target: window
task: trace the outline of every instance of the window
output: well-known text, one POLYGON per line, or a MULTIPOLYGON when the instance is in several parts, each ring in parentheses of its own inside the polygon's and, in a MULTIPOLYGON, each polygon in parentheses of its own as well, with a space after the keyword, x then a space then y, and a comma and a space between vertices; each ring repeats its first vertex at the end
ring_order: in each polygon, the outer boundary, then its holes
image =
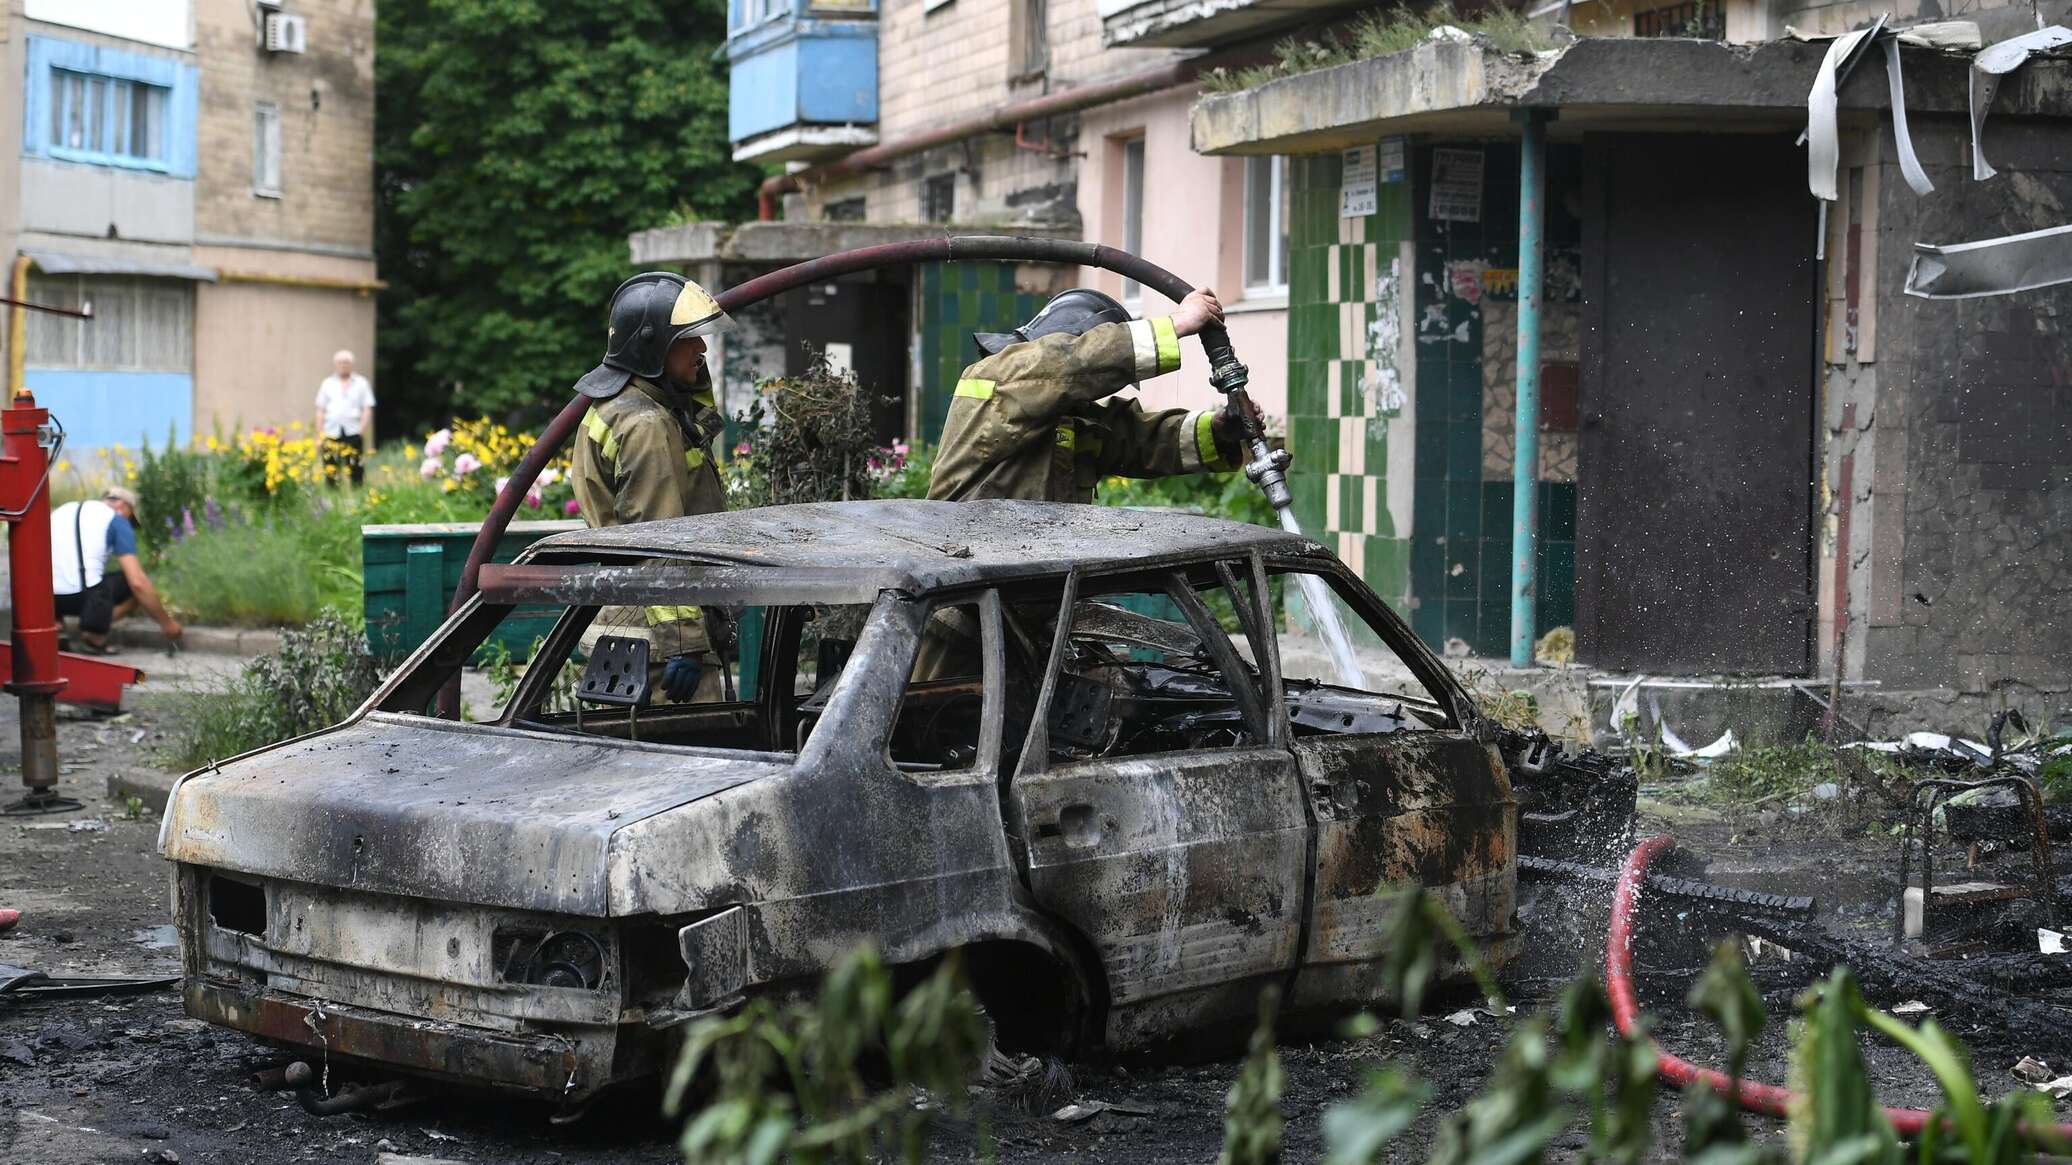
POLYGON ((91 302, 94 318, 82 320, 30 311, 25 359, 29 365, 40 368, 192 372, 193 292, 191 284, 181 280, 102 276, 46 275, 31 272, 30 300, 74 309, 91 302))
POLYGON ((1270 579, 1282 678, 1290 719, 1296 735, 1386 733, 1408 728, 1451 727, 1451 709, 1424 676, 1390 645, 1379 625, 1346 599, 1338 583, 1326 574, 1303 572, 1275 572, 1270 579))
POLYGON ((1289 228, 1289 209, 1287 159, 1280 156, 1247 158, 1245 162, 1244 245, 1244 285, 1247 293, 1262 296, 1286 295, 1287 290, 1287 259, 1289 228))
MULTIPOLYGON (((1122 210, 1122 249, 1133 255, 1140 254, 1143 240, 1143 209, 1145 154, 1145 140, 1139 136, 1122 144, 1123 205, 1122 210)), ((1141 299, 1141 285, 1126 277, 1123 281, 1123 301, 1134 302, 1141 299)))
POLYGON ((95 75, 63 68, 49 70, 50 104, 50 143, 53 153, 122 160, 163 166, 168 162, 166 124, 170 92, 166 87, 126 79, 95 75))
POLYGON ((253 190, 256 196, 279 197, 281 193, 281 122, 279 106, 263 102, 256 104, 253 164, 253 190))
POLYGON ((729 6, 730 22, 729 34, 734 35, 750 31, 775 18, 791 12, 791 0, 732 0, 729 6))
POLYGON ((942 174, 924 179, 921 194, 923 220, 932 223, 951 223, 955 218, 955 174, 942 174))
POLYGON ((831 222, 863 222, 866 217, 866 199, 863 195, 827 203, 823 210, 823 220, 831 222))
POLYGON ((1010 34, 1010 79, 1019 81, 1039 78, 1046 72, 1048 60, 1047 25, 1047 0, 1011 0, 1010 34))

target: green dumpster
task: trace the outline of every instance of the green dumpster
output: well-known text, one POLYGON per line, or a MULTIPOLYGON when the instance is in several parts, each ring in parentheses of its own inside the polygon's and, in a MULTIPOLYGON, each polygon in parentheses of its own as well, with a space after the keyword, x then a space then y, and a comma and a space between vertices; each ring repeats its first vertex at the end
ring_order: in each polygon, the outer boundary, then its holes
MULTIPOLYGON (((398 661, 425 641, 440 626, 479 528, 477 523, 417 523, 362 526, 364 615, 370 651, 385 662, 398 661)), ((522 607, 503 622, 475 657, 478 664, 496 653, 498 644, 516 661, 528 660, 534 643, 548 632, 559 609, 552 606, 522 607)), ((499 543, 491 561, 507 564, 535 541, 555 533, 584 528, 579 520, 513 522, 499 543)))

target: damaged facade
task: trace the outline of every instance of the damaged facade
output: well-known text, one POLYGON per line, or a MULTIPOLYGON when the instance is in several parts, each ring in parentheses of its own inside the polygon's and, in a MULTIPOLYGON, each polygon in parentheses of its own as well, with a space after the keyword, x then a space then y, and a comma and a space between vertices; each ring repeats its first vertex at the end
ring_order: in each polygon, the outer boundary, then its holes
MULTIPOLYGON (((2003 78, 1983 138, 1998 177, 1973 180, 1968 52, 1900 43, 1907 126, 1933 193, 1916 195, 1900 172, 1883 51, 1875 51, 1839 85, 1838 197, 1821 212, 1798 137, 1827 45, 1791 40, 1754 44, 1631 37, 1581 40, 1538 56, 1506 54, 1462 38, 1206 98, 1194 110, 1194 146, 1208 154, 1296 154, 1290 321, 1290 443, 1304 476, 1332 478, 1298 493, 1306 529, 1324 531, 1431 643, 1457 639, 1498 656, 1509 639, 1521 117, 1545 118, 1537 629, 1574 622, 1581 662, 1641 671, 1830 674, 1978 702, 2012 688, 2072 688, 2072 398, 2066 391, 2065 287, 1948 301, 1905 295, 1916 243, 1960 243, 2061 226, 2068 220, 2068 62, 2041 54, 2003 78), (1347 191, 1377 189, 1371 214, 1345 214, 1347 191), (1402 385, 1400 404, 1367 391, 1378 382, 1402 385)), ((1726 40, 1782 37, 1781 23, 1836 32, 1878 15, 1862 5, 1740 13, 1726 5, 1726 40)), ((1986 44, 2035 28, 2028 6, 1965 13, 1986 44)), ((1646 32, 1647 19, 1576 6, 1575 21, 1625 20, 1612 33, 1646 32)))

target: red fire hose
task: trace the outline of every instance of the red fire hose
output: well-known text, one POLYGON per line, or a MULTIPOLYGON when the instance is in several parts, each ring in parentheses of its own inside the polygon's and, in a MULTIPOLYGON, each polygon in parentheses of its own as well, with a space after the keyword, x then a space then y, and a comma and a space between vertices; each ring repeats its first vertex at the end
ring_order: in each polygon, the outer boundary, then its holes
MULTIPOLYGON (((1632 951, 1633 913, 1638 892, 1652 858, 1674 846, 1674 837, 1664 834, 1645 840, 1626 857, 1615 891, 1610 918, 1606 958, 1607 987, 1615 1024, 1621 1035, 1632 1036, 1639 1011, 1632 975, 1632 951)), ((1701 1080, 1722 1094, 1734 1098, 1746 1110, 1782 1117, 1796 1097, 1789 1090, 1771 1084, 1731 1079, 1719 1072, 1697 1066, 1656 1046, 1657 1072, 1664 1081, 1681 1089, 1701 1080)), ((1885 1107, 1883 1111, 1901 1137, 1914 1137, 1924 1129, 1933 1114, 1919 1109, 1885 1107)), ((2056 1125, 2057 1136, 2072 1139, 2072 1124, 2056 1125)))

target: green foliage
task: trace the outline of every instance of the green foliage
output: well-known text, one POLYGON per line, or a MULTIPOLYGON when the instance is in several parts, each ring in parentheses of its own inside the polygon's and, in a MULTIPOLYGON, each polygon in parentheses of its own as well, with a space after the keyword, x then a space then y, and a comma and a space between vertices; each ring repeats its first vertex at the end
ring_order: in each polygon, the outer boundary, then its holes
POLYGON ((377 686, 378 674, 361 629, 328 612, 317 615, 306 628, 283 632, 278 652, 253 660, 225 689, 184 694, 174 709, 178 723, 166 753, 167 762, 182 770, 216 762, 261 746, 339 723, 359 707, 377 686))
POLYGON ((1096 492, 1099 503, 1114 506, 1174 509, 1268 526, 1278 526, 1278 519, 1259 488, 1241 473, 1229 472, 1140 479, 1117 477, 1104 478, 1096 492))
POLYGON ((1342 28, 1283 39, 1274 46, 1274 62, 1235 70, 1211 69, 1200 78, 1203 90, 1214 94, 1252 88, 1276 79, 1407 50, 1426 39, 1436 29, 1448 25, 1485 40, 1491 48, 1510 52, 1538 52, 1554 47, 1549 30, 1530 21, 1521 10, 1493 5, 1468 18, 1456 13, 1451 0, 1442 0, 1422 9, 1392 8, 1369 12, 1342 28))
POLYGON ((141 443, 134 480, 128 484, 137 493, 140 512, 137 533, 143 558, 154 562, 181 534, 188 524, 202 520, 208 498, 214 493, 213 463, 216 459, 204 453, 177 445, 175 434, 169 431, 163 449, 154 449, 148 441, 141 443))
POLYGON ((703 1018, 692 1026, 667 1088, 664 1111, 672 1118, 688 1116, 677 1144, 691 1165, 768 1165, 777 1161, 864 1163, 896 1155, 905 1162, 919 1162, 937 1105, 960 1108, 984 1047, 984 1023, 952 960, 902 997, 895 997, 892 977, 874 950, 854 951, 829 972, 816 1003, 783 1005, 755 999, 734 1015, 703 1018), (936 1103, 916 1105, 916 1089, 925 1090, 936 1103))
POLYGON ((172 606, 188 619, 205 624, 244 626, 300 626, 326 612, 357 628, 362 614, 358 512, 327 496, 297 498, 293 504, 255 513, 242 510, 221 511, 216 523, 202 525, 164 550, 154 576, 172 606))
POLYGON ((1274 1042, 1274 1018, 1280 1002, 1279 990, 1269 987, 1260 993, 1259 1020, 1250 1039, 1247 1059, 1226 1099, 1225 1140, 1217 1165, 1274 1165, 1280 1158, 1285 1120, 1278 1106, 1285 1080, 1274 1042))
POLYGON ((1834 750, 1811 736, 1802 742, 1735 751, 1711 764, 1708 775, 1708 795, 1713 801, 1725 804, 1742 805, 1772 797, 1802 793, 1819 784, 1841 781, 1834 750))
POLYGON ((376 93, 377 246, 390 287, 379 299, 379 355, 385 416, 408 426, 462 413, 538 415, 565 399, 571 383, 603 353, 607 297, 628 274, 626 235, 680 217, 743 218, 761 171, 729 160, 726 64, 715 56, 727 23, 721 0, 382 0, 377 21, 376 93))

